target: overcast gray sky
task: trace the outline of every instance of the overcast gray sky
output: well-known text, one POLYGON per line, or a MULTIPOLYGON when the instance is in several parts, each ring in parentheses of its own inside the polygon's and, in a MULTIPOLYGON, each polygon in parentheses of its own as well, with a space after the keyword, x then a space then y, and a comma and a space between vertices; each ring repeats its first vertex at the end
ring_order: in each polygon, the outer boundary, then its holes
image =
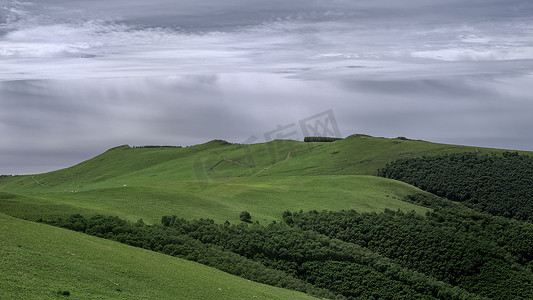
MULTIPOLYGON (((439 142, 517 149, 533 150, 533 17, 533 2, 528 0, 358 0, 315 1, 311 0, 201 0, 195 1, 173 0, 48 0, 0 1, 0 174, 23 174, 49 171, 73 165, 118 145, 191 145, 217 138, 242 143, 254 135, 260 143, 266 132, 332 109, 342 136, 359 133, 390 137, 402 136, 439 142)), ((292 138, 303 139, 303 131, 299 130, 292 138)))

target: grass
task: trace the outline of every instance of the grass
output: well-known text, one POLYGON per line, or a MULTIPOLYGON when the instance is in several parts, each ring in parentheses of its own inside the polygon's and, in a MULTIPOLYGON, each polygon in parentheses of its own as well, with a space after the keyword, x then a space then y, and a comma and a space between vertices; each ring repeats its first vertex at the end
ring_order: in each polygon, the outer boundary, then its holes
POLYGON ((218 222, 239 222, 238 214, 244 210, 250 212, 254 221, 267 222, 281 219, 282 211, 356 209, 360 211, 377 211, 385 208, 424 212, 428 209, 401 201, 402 197, 420 191, 412 186, 396 181, 371 176, 353 175, 321 175, 323 176, 275 177, 267 179, 257 177, 217 180, 205 185, 192 181, 163 182, 149 185, 136 185, 123 187, 98 189, 73 193, 53 192, 40 195, 24 196, 17 196, 13 199, 0 200, 0 210, 15 216, 31 220, 44 219, 59 215, 78 213, 115 215, 134 221, 141 218, 147 223, 157 223, 163 215, 175 214, 188 219, 211 218, 218 222))
POLYGON ((378 169, 384 167, 388 162, 403 157, 462 152, 499 153, 507 150, 440 144, 420 141, 378 138, 361 135, 353 135, 343 140, 330 143, 308 143, 286 140, 279 140, 267 143, 248 145, 223 145, 213 142, 186 148, 131 148, 127 146, 116 147, 96 157, 70 168, 43 174, 0 179, 0 188, 5 191, 18 191, 41 194, 50 191, 62 192, 75 190, 79 191, 120 186, 127 184, 150 184, 164 181, 222 179, 236 177, 257 177, 317 175, 376 175, 378 169), (285 159, 290 151, 290 160, 285 159), (271 167, 258 174, 262 169, 271 167), (36 180, 44 186, 37 184, 36 180))
MULTIPOLYGON (((239 212, 249 211, 253 221, 266 222, 280 219, 283 211, 354 209, 361 212, 381 211, 386 208, 423 213, 428 209, 401 201, 404 196, 422 191, 412 186, 392 180, 375 177, 378 169, 397 158, 460 152, 500 153, 507 150, 477 148, 398 139, 377 138, 364 135, 353 135, 343 140, 330 143, 307 143, 283 140, 251 145, 228 145, 215 141, 187 148, 135 148, 120 146, 70 168, 43 174, 0 178, 0 212, 28 220, 80 213, 88 216, 94 214, 114 215, 134 221, 141 218, 148 223, 157 223, 163 215, 173 214, 189 219, 210 218, 218 222, 239 222, 239 212)), ((303 295, 250 282, 201 265, 56 228, 12 218, 0 213, 0 272, 0 299, 56 299, 68 296, 58 294, 67 290, 74 299, 120 298, 129 299, 154 298, 248 299, 253 297, 290 299, 305 298, 303 295)))
POLYGON ((67 297, 74 299, 312 299, 308 295, 256 283, 192 262, 177 258, 50 226, 21 220, 0 213, 0 275, 0 299, 60 299, 67 297), (70 296, 60 294, 68 291, 70 296))
POLYGON ((81 163, 73 167, 49 173, 0 179, 0 191, 18 195, 13 199, 0 199, 0 211, 19 217, 34 220, 55 215, 76 213, 116 215, 131 220, 142 219, 149 223, 158 222, 162 215, 174 214, 187 218, 211 218, 218 222, 239 222, 238 215, 243 210, 249 211, 254 219, 261 222, 279 220, 282 212, 286 210, 328 210, 355 209, 361 211, 379 211, 385 208, 425 212, 424 208, 401 201, 401 197, 421 191, 411 186, 387 179, 374 177, 378 169, 385 166, 390 161, 403 157, 471 151, 486 153, 500 153, 506 150, 489 149, 406 140, 378 138, 362 135, 353 135, 344 140, 328 143, 307 143, 285 140, 249 145, 226 145, 215 142, 184 148, 131 148, 127 146, 116 147, 90 160, 81 163))

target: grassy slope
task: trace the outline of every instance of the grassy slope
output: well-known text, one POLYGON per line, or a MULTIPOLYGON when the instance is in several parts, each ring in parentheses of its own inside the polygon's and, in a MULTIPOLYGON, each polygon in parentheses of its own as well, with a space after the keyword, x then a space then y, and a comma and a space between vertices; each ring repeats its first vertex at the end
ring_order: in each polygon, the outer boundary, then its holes
POLYGON ((378 169, 393 160, 403 157, 470 151, 478 150, 483 153, 499 153, 507 150, 490 149, 432 143, 428 142, 379 138, 360 135, 355 135, 333 143, 307 143, 285 140, 245 146, 223 145, 213 142, 186 148, 131 148, 127 146, 120 146, 109 150, 101 155, 70 168, 33 176, 21 176, 0 181, 0 187, 5 190, 43 193, 42 186, 36 184, 35 179, 44 184, 50 186, 49 191, 80 190, 120 186, 127 184, 134 184, 181 180, 204 181, 209 178, 284 176, 322 175, 327 174, 376 175, 378 169), (212 169, 210 169, 225 157, 241 164, 224 161, 212 169), (292 153, 289 160, 285 161, 288 152, 292 153), (262 169, 271 166, 271 168, 258 174, 262 169))
POLYGON ((0 299, 56 299, 65 297, 56 295, 58 291, 69 291, 72 299, 255 299, 295 299, 311 299, 312 297, 302 294, 253 282, 192 262, 58 228, 13 218, 1 213, 0 215, 0 299))
POLYGON ((150 223, 159 222, 162 215, 175 214, 191 219, 202 218, 211 218, 220 222, 227 220, 234 222, 238 221, 238 214, 244 210, 249 211, 255 220, 266 221, 280 219, 282 212, 286 210, 333 210, 354 208, 363 211, 383 210, 383 208, 425 211, 426 209, 398 200, 403 196, 414 193, 417 189, 401 182, 370 176, 341 175, 329 176, 286 177, 262 178, 240 178, 214 182, 204 186, 194 182, 167 182, 150 185, 142 185, 84 191, 73 193, 51 193, 29 196, 18 196, 14 199, 0 200, 0 210, 15 216, 35 220, 57 214, 81 212, 87 214, 98 213, 118 216, 132 220, 142 219, 150 223))
POLYGON ((398 200, 405 195, 417 192, 416 188, 394 181, 364 175, 375 175, 377 170, 388 162, 401 157, 463 151, 500 152, 505 150, 488 149, 438 144, 420 141, 409 141, 356 135, 333 143, 307 143, 292 141, 276 141, 269 143, 246 146, 224 145, 214 142, 186 148, 150 148, 134 149, 127 146, 116 147, 99 156, 73 167, 49 173, 32 176, 22 176, 0 180, 0 190, 22 195, 13 199, 0 201, 0 210, 12 215, 34 219, 52 214, 72 212, 113 214, 132 220, 141 218, 150 223, 157 222, 163 214, 175 214, 188 218, 212 218, 219 222, 226 220, 233 222, 238 221, 238 212, 248 210, 256 220, 263 221, 278 219, 284 210, 356 209, 362 211, 381 210, 385 208, 422 211, 426 209, 398 200))
MULTIPOLYGON (((425 209, 399 200, 402 196, 420 191, 413 187, 399 182, 372 176, 389 161, 402 157, 453 152, 474 151, 476 148, 423 142, 378 138, 358 135, 333 143, 306 143, 291 141, 278 141, 247 146, 223 145, 212 142, 184 149, 168 148, 133 149, 126 146, 116 147, 99 156, 73 167, 45 174, 0 179, 0 212, 33 220, 54 215, 75 213, 116 215, 132 220, 141 218, 149 222, 157 222, 162 215, 175 214, 191 219, 208 217, 220 222, 227 220, 235 222, 240 211, 248 210, 255 220, 266 221, 279 218, 284 210, 336 210, 353 208, 362 211, 381 210, 385 208, 424 211, 425 209)), ((256 295, 271 298, 295 298, 297 294, 252 283, 200 265, 64 230, 14 219, 0 213, 0 252, 1 258, 0 298, 54 298, 57 290, 70 290, 75 298, 189 298, 193 295, 203 298, 249 298, 256 295)), ((505 150, 477 148, 481 152, 501 152, 505 150)))

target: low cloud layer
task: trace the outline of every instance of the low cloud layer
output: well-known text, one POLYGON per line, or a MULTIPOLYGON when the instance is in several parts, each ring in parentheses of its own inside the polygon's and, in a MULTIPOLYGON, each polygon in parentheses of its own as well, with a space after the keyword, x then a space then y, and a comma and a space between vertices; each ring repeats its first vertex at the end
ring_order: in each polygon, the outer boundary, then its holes
POLYGON ((237 0, 225 1, 99 1, 46 0, 33 2, 3 1, 0 9, 0 173, 15 174, 49 171, 71 165, 117 145, 171 144, 190 145, 220 138, 242 143, 253 135, 261 138, 265 132, 333 108, 342 134, 363 133, 381 136, 405 136, 443 142, 533 150, 528 133, 533 129, 529 114, 533 109, 531 98, 533 78, 533 22, 529 17, 533 11, 531 1, 402 1, 293 1, 289 2, 237 0))

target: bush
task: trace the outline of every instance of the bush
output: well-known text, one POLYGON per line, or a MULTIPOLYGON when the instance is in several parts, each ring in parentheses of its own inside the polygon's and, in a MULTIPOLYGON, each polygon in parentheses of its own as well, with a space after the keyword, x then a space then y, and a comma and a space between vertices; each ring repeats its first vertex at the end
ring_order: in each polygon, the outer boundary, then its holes
POLYGON ((248 223, 251 223, 251 215, 246 211, 242 211, 239 216, 241 221, 248 223))

